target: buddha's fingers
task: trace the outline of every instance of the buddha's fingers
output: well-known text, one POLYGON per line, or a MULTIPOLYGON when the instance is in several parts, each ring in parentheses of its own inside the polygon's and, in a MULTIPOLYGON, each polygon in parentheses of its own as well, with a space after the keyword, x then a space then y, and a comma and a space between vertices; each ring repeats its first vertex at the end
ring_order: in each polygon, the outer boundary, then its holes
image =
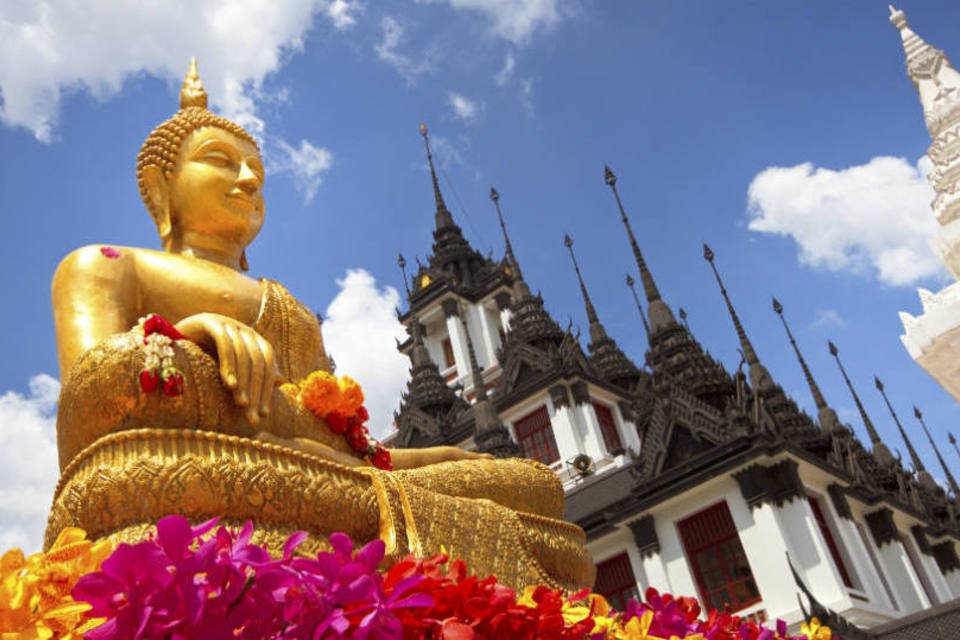
POLYGON ((231 344, 236 366, 236 376, 238 383, 234 391, 234 400, 237 405, 243 407, 249 406, 250 361, 245 344, 239 333, 238 328, 230 324, 225 324, 224 330, 231 344))
POLYGON ((270 412, 270 405, 272 398, 273 388, 277 378, 277 365, 273 348, 265 339, 256 334, 256 341, 260 348, 264 360, 263 381, 259 406, 261 416, 267 416, 270 412))
POLYGON ((241 330, 239 334, 245 349, 249 365, 248 386, 247 395, 249 403, 246 413, 247 420, 252 424, 258 424, 260 417, 260 408, 262 404, 262 393, 264 386, 264 379, 266 367, 265 357, 257 340, 249 330, 241 330))

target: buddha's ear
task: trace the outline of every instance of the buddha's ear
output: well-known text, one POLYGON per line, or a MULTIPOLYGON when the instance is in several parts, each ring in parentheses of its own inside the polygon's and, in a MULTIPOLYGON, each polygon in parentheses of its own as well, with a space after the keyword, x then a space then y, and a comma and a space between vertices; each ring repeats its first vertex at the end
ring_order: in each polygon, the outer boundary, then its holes
POLYGON ((149 165, 143 168, 142 178, 144 182, 145 190, 151 206, 151 212, 155 220, 162 243, 166 246, 170 237, 173 225, 170 213, 168 184, 160 168, 154 165, 149 165))

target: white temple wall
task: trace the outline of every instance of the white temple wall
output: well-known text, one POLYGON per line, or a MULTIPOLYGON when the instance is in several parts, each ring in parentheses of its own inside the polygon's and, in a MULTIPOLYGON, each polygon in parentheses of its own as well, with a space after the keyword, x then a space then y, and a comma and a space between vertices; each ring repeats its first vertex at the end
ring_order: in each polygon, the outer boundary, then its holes
POLYGON ((880 561, 883 565, 889 582, 896 595, 902 613, 907 614, 922 610, 930 606, 930 601, 926 598, 918 578, 913 570, 905 549, 900 541, 893 541, 882 545, 878 550, 880 561))
MULTIPOLYGON (((573 403, 571 414, 571 419, 577 424, 577 433, 582 452, 590 456, 595 461, 608 457, 603 441, 600 429, 592 403, 573 403)), ((593 396, 593 389, 591 389, 591 399, 593 396)))

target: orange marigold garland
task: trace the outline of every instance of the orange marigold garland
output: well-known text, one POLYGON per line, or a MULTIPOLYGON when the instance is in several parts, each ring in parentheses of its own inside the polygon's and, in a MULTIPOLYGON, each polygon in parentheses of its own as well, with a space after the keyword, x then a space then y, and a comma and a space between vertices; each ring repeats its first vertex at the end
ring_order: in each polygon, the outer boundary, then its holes
POLYGON ((354 380, 348 376, 337 377, 327 371, 314 371, 297 385, 285 384, 280 388, 287 394, 298 399, 308 410, 327 424, 331 431, 344 437, 353 451, 365 456, 373 466, 381 469, 392 470, 391 456, 381 443, 371 438, 365 424, 370 417, 363 404, 364 396, 361 386, 354 380))

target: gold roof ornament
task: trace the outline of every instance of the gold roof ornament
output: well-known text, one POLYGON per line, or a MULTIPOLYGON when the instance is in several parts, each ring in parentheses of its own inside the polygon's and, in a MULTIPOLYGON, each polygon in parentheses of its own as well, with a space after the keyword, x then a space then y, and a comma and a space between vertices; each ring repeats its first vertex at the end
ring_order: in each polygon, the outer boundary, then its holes
POLYGON ((207 108, 207 94, 202 85, 198 72, 196 58, 192 56, 189 68, 182 84, 180 99, 180 108, 194 107, 207 108))

